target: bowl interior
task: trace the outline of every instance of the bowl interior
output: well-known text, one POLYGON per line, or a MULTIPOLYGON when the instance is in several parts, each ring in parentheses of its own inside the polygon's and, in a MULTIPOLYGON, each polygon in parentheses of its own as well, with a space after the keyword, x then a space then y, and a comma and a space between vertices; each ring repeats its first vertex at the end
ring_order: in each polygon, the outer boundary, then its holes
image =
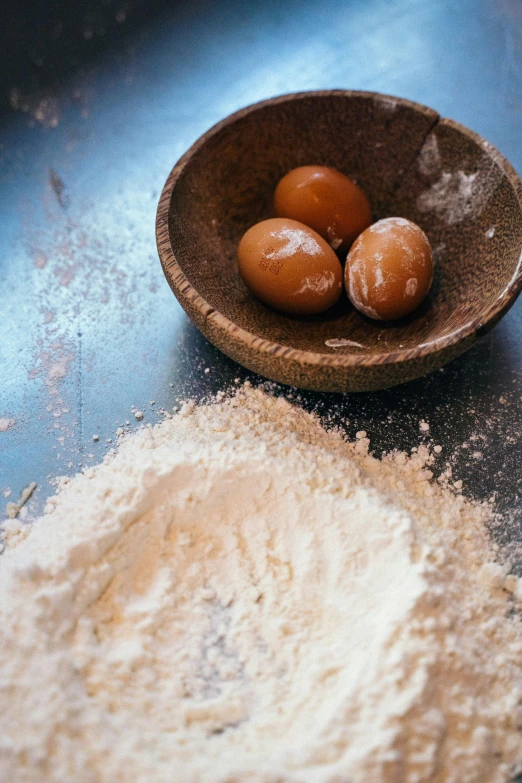
POLYGON ((398 99, 364 93, 290 96, 255 107, 210 132, 187 154, 172 194, 169 215, 169 235, 176 259, 189 282, 211 307, 251 334, 292 348, 324 354, 388 354, 423 346, 439 346, 482 324, 518 270, 522 244, 522 216, 514 179, 504 159, 478 136, 429 109, 398 99), (252 224, 273 215, 273 193, 279 179, 291 169, 304 164, 332 165, 359 183, 370 199, 376 220, 388 216, 403 216, 417 222, 427 234, 434 250, 436 271, 433 287, 425 302, 413 315, 394 323, 373 322, 358 313, 344 297, 331 311, 316 317, 290 317, 273 311, 251 296, 237 272, 236 251, 241 236, 252 224))

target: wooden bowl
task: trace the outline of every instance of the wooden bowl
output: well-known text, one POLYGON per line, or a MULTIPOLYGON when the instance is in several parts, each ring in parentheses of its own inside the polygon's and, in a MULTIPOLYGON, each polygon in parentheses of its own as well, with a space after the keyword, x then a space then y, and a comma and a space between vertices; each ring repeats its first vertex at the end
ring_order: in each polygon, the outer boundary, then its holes
POLYGON ((381 389, 424 375, 462 353, 499 320, 517 298, 522 285, 522 183, 509 162, 486 141, 468 129, 426 107, 401 99, 369 92, 332 90, 291 94, 264 101, 234 113, 205 133, 176 164, 167 179, 159 202, 156 227, 158 249, 165 276, 186 313, 213 344, 242 365, 273 380, 307 389, 342 392, 381 389), (273 214, 273 195, 277 182, 289 169, 306 164, 331 165, 357 181, 371 200, 376 220, 388 216, 404 216, 421 225, 431 241, 436 261, 435 281, 427 299, 414 314, 394 323, 372 322, 354 310, 345 297, 330 311, 315 317, 291 317, 275 312, 256 300, 245 287, 237 271, 236 250, 244 230, 273 214))

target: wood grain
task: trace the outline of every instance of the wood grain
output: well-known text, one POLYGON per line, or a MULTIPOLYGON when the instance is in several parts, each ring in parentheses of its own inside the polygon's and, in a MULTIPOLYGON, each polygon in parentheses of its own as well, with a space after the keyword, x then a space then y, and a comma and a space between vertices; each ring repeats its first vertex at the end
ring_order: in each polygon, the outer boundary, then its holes
POLYGON ((286 95, 256 104, 233 114, 205 133, 175 165, 160 196, 156 226, 157 246, 165 276, 183 308, 206 337, 223 352, 241 364, 269 378, 298 387, 322 391, 362 391, 389 387, 425 374, 455 358, 498 321, 516 299, 522 286, 522 185, 515 171, 502 155, 478 135, 422 105, 374 93, 335 90, 286 95), (436 256, 435 283, 426 301, 411 316, 393 323, 374 323, 353 309, 345 296, 329 312, 313 317, 290 317, 270 310, 249 293, 238 274, 236 256, 238 241, 249 226, 273 214, 272 198, 277 181, 291 168, 309 163, 333 166, 357 181, 370 198, 376 218, 401 215, 418 223, 428 235, 436 256), (341 339, 358 344, 332 348, 325 341, 341 339))

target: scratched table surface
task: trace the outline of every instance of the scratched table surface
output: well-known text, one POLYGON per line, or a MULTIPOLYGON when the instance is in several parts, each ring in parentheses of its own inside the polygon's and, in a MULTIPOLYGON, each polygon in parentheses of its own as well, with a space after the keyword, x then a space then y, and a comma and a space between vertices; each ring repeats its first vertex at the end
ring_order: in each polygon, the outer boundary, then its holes
MULTIPOLYGON (((134 413, 142 410, 146 424, 155 422, 182 399, 199 398, 231 386, 236 378, 260 381, 209 345, 181 310, 164 279, 156 253, 154 232, 155 212, 162 185, 174 162, 209 126, 242 106, 277 94, 309 89, 350 88, 385 92, 424 103, 483 134, 522 172, 522 3, 518 0, 377 0, 284 2, 280 0, 173 3, 141 0, 67 3, 61 0, 50 10, 29 2, 14 3, 4 29, 0 83, 0 500, 16 500, 23 488, 34 480, 38 486, 28 505, 30 516, 40 513, 55 478, 99 461, 116 442, 118 429, 138 426, 134 413)), ((496 534, 501 545, 520 538, 522 347, 522 298, 488 337, 442 371, 390 391, 344 396, 302 392, 299 401, 345 427, 349 437, 365 429, 376 452, 395 447, 410 449, 429 439, 443 447, 435 469, 451 468, 470 496, 495 499, 504 520, 496 534), (430 424, 428 436, 418 428, 421 420, 430 424)), ((299 392, 278 386, 277 392, 299 396, 299 392)))

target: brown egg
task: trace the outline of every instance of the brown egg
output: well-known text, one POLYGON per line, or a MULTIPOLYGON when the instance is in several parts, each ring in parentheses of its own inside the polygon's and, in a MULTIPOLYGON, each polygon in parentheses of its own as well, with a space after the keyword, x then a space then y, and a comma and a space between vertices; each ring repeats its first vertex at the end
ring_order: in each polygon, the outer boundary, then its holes
POLYGON ((325 241, 313 230, 297 221, 279 218, 274 218, 260 222, 249 229, 242 238, 238 250, 239 271, 247 287, 261 300, 275 309, 294 314, 312 314, 324 311, 336 302, 342 292, 342 268, 337 256, 325 241))
POLYGON ((296 168, 284 176, 277 185, 274 199, 275 211, 278 216, 297 220, 312 228, 326 240, 334 250, 347 251, 352 243, 361 232, 372 223, 372 213, 370 203, 361 189, 345 175, 330 167, 310 165, 296 168))
POLYGON ((419 226, 403 218, 392 217, 378 221, 365 230, 354 243, 348 255, 345 270, 345 283, 350 300, 359 311, 373 319, 390 320, 402 317, 413 311, 422 301, 430 289, 433 275, 433 261, 431 248, 428 239, 419 226))

